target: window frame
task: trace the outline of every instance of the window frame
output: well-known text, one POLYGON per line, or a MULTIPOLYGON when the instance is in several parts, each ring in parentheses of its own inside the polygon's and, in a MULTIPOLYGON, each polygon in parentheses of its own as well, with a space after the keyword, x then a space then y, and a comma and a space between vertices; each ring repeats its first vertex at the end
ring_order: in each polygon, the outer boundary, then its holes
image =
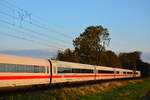
POLYGON ((0 63, 0 72, 4 72, 17 73, 46 73, 46 66, 32 65, 17 64, 12 64, 4 63, 0 63))
POLYGON ((74 73, 87 74, 94 74, 94 70, 92 69, 88 69, 80 68, 76 68, 64 67, 57 67, 57 73, 60 73, 58 74, 63 73, 74 73), (68 69, 70 71, 66 72, 68 71, 65 72, 63 71, 59 71, 64 69, 63 68, 65 68, 65 70, 68 69))

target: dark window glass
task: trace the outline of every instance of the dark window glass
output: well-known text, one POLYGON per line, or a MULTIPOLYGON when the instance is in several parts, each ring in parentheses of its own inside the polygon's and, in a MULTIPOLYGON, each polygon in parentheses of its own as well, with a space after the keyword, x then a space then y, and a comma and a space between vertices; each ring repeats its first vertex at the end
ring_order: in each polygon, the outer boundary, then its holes
POLYGON ((73 68, 72 71, 72 73, 81 73, 81 69, 77 69, 73 68))
POLYGON ((119 71, 117 71, 116 74, 119 74, 119 71))
POLYGON ((45 66, 40 66, 28 65, 14 64, 4 64, 0 63, 0 72, 18 72, 31 73, 45 73, 45 66))
POLYGON ((49 67, 47 65, 47 73, 49 73, 49 67))
POLYGON ((73 68, 72 71, 72 73, 93 73, 93 70, 91 69, 77 69, 73 68))
POLYGON ((93 73, 93 70, 89 69, 80 69, 80 73, 93 73))
POLYGON ((72 69, 70 68, 58 67, 58 73, 72 73, 72 69))
POLYGON ((54 66, 54 73, 56 73, 56 66, 54 66))
POLYGON ((34 71, 35 73, 39 73, 40 69, 39 71, 39 66, 34 66, 34 71))
POLYGON ((134 72, 134 74, 138 74, 138 72, 134 72))
POLYGON ((134 74, 131 72, 127 72, 127 74, 134 74))
POLYGON ((93 70, 91 69, 82 69, 72 68, 58 67, 58 73, 93 73, 93 70))
POLYGON ((126 74, 126 72, 123 72, 123 74, 126 74))
POLYGON ((107 74, 114 74, 114 71, 101 70, 98 70, 98 73, 107 74))

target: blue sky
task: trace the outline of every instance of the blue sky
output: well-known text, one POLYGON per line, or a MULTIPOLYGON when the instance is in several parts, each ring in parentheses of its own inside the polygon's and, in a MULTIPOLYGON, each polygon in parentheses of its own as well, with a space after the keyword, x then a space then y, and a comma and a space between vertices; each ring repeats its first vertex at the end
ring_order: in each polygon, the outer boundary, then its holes
MULTIPOLYGON (((149 36, 150 38, 150 0, 0 0, 0 12, 5 12, 12 15, 17 16, 17 9, 13 6, 7 5, 10 3, 29 12, 31 15, 31 22, 40 24, 47 26, 51 30, 43 30, 33 26, 29 24, 23 23, 22 27, 29 28, 40 33, 44 33, 42 37, 37 36, 39 40, 44 41, 44 40, 52 45, 62 48, 71 47, 72 49, 72 38, 78 37, 80 33, 83 32, 86 27, 92 25, 101 25, 109 29, 111 40, 110 46, 107 48, 117 52, 131 52, 136 50, 144 52, 142 58, 146 61, 150 62, 150 47, 149 45, 150 41, 149 36), (52 31, 53 29, 62 33, 66 36, 61 35, 56 32, 52 31), (52 38, 45 38, 48 34, 52 38), (37 21, 33 21, 35 17, 37 21), (9 7, 15 10, 8 9, 9 7)), ((45 50, 56 51, 57 48, 44 46, 37 43, 33 43, 21 40, 6 36, 0 35, 1 39, 0 40, 0 48, 2 52, 6 51, 31 50, 45 50)), ((12 26, 12 30, 8 30, 6 25, 0 21, 1 32, 9 33, 19 36, 24 36, 31 39, 36 39, 36 37, 28 36, 29 32, 25 34, 14 30, 12 26)), ((19 29, 21 28, 18 20, 14 21, 14 19, 5 16, 0 13, 0 19, 10 21, 8 22, 14 23, 19 26, 14 28, 19 29)), ((29 21, 29 18, 25 19, 29 21)))

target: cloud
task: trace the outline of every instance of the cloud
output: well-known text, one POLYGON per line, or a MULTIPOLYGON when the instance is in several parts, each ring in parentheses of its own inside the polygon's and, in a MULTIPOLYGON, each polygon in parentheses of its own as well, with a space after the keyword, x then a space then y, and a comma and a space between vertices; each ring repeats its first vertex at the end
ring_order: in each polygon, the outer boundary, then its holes
POLYGON ((33 57, 36 58, 45 58, 46 59, 47 58, 56 57, 57 53, 57 51, 53 51, 43 50, 37 49, 34 49, 30 50, 10 50, 0 51, 0 53, 7 54, 9 54, 19 56, 33 57))

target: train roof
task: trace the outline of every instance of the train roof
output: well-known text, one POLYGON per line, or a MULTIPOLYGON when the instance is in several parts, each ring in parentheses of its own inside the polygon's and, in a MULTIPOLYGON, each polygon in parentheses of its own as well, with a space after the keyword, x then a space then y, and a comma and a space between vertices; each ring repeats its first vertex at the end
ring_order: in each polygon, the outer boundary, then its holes
POLYGON ((42 59, 27 57, 17 56, 5 54, 0 54, 0 63, 15 64, 30 65, 35 65, 46 66, 44 65, 48 64, 48 61, 46 59, 42 59))
POLYGON ((57 61, 52 60, 52 62, 55 62, 59 65, 57 66, 64 67, 68 67, 81 68, 90 69, 95 67, 92 67, 96 65, 91 65, 78 63, 70 62, 63 61, 59 61, 55 60, 57 61))

